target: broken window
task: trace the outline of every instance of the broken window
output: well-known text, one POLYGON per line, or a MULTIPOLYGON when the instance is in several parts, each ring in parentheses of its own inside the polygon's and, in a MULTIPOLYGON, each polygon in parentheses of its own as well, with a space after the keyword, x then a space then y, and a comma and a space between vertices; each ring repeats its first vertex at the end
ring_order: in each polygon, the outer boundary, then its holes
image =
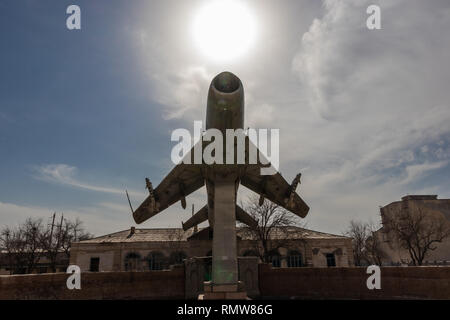
POLYGON ((94 257, 90 259, 90 272, 99 272, 99 266, 100 258, 96 257, 94 257))
POLYGON ((330 267, 334 267, 336 266, 336 262, 334 253, 328 253, 326 254, 327 266, 330 267))

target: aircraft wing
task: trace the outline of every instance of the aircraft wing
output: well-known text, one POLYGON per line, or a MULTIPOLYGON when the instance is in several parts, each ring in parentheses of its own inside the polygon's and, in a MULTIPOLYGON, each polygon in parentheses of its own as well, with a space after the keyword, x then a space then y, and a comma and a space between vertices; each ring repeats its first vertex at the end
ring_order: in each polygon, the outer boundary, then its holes
MULTIPOLYGON (((202 165, 188 164, 180 163, 164 178, 157 188, 151 191, 149 195, 133 214, 135 222, 139 224, 152 217, 170 206, 180 200, 183 208, 187 207, 185 197, 204 186, 205 182, 202 171, 202 165)), ((186 157, 191 156, 190 152, 186 157)))
POLYGON ((308 206, 285 179, 278 173, 271 175, 264 176, 260 175, 260 167, 256 165, 251 165, 247 167, 245 175, 241 177, 241 184, 258 194, 262 197, 271 201, 282 207, 303 218, 307 215, 309 208, 308 206))
MULTIPOLYGON (((296 188, 300 182, 300 175, 298 175, 290 185, 272 166, 272 168, 276 173, 272 175, 261 175, 261 168, 266 167, 269 165, 264 165, 260 162, 257 164, 247 164, 244 172, 241 176, 241 184, 260 195, 260 204, 265 198, 303 218, 307 215, 309 208, 307 204, 303 200, 296 192, 296 188)), ((250 140, 246 143, 252 143, 250 140)), ((260 154, 258 158, 262 158, 260 154)))

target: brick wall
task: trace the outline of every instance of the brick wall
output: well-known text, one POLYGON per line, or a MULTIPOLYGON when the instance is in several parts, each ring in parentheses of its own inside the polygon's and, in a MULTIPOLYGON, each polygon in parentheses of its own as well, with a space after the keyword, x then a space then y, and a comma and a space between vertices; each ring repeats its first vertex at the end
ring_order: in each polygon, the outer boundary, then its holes
POLYGON ((450 299, 450 267, 381 267, 381 290, 369 290, 365 284, 370 275, 366 273, 366 268, 272 268, 264 263, 259 265, 259 284, 261 297, 279 297, 288 298, 293 297, 313 299, 450 299))
MULTIPOLYGON (((259 290, 262 298, 289 298, 293 297, 311 299, 450 299, 450 267, 381 267, 381 290, 367 290, 366 281, 369 276, 364 268, 272 268, 265 264, 259 264, 259 290)), ((107 272, 93 273, 85 272, 81 274, 81 290, 67 290, 66 281, 69 275, 61 273, 53 274, 0 276, 0 299, 183 299, 185 295, 185 275, 183 266, 166 271, 128 272, 107 272)))
POLYGON ((0 299, 183 299, 185 290, 185 276, 183 267, 177 267, 171 270, 163 271, 135 272, 101 272, 97 273, 81 272, 81 290, 71 290, 67 289, 66 282, 70 275, 62 273, 50 274, 0 276, 0 299))

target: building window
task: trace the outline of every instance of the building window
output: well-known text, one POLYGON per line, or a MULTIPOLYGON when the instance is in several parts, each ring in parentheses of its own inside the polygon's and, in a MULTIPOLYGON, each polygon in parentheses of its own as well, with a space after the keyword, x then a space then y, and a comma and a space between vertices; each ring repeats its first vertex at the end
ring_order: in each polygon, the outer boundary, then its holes
POLYGON ((277 253, 269 256, 269 260, 272 265, 272 266, 277 268, 281 267, 281 262, 280 255, 277 253))
POLYGON ((243 255, 245 257, 259 257, 259 255, 256 251, 252 250, 248 250, 244 252, 243 255))
POLYGON ((188 258, 187 257, 187 256, 184 252, 180 251, 176 251, 172 253, 171 252, 170 259, 170 263, 173 264, 182 264, 184 259, 188 258))
POLYGON ((294 268, 295 267, 302 267, 303 265, 302 259, 302 255, 300 252, 296 251, 291 251, 287 257, 287 263, 288 267, 294 268))
POLYGON ((38 273, 40 274, 47 273, 47 266, 39 266, 38 269, 38 273))
POLYGON ((137 253, 131 252, 126 255, 124 263, 125 267, 125 271, 137 271, 141 269, 141 256, 137 253))
POLYGON ((332 253, 328 253, 326 254, 327 266, 330 267, 335 267, 336 265, 335 255, 332 253))
POLYGON ((163 262, 164 258, 163 254, 159 252, 153 252, 148 255, 148 266, 149 270, 163 270, 164 268, 163 262))
POLYGON ((92 272, 99 272, 99 266, 100 258, 96 257, 90 259, 90 269, 88 269, 92 272))

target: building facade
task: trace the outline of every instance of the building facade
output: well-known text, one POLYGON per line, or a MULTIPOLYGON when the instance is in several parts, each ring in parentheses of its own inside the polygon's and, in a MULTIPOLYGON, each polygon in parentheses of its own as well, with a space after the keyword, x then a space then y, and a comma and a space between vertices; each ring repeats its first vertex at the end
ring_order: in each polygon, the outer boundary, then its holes
MULTIPOLYGON (((400 201, 393 202, 381 208, 380 211, 383 227, 375 233, 380 241, 382 251, 384 255, 383 264, 388 265, 406 265, 411 264, 411 258, 407 249, 402 248, 391 234, 387 225, 387 221, 404 210, 414 213, 420 212, 433 222, 441 224, 446 222, 450 226, 450 199, 438 199, 436 195, 411 195, 403 197, 400 201)), ((430 250, 425 257, 423 265, 450 265, 450 237, 448 237, 440 243, 433 243, 434 250, 430 250)))
MULTIPOLYGON (((212 235, 209 228, 205 228, 196 233, 191 229, 187 231, 180 229, 138 229, 133 228, 72 244, 70 259, 70 264, 78 265, 82 271, 105 271, 158 270, 167 269, 172 265, 182 263, 184 259, 194 257, 210 257, 212 252, 212 235)), ((290 226, 288 231, 281 232, 273 231, 273 241, 283 241, 283 247, 279 247, 270 254, 270 259, 274 267, 300 267, 304 266, 315 267, 344 267, 353 266, 353 252, 350 238, 290 226), (281 235, 289 236, 285 239, 280 239, 281 235)), ((239 256, 257 256, 256 248, 259 243, 243 229, 237 227, 237 247, 239 256)))

